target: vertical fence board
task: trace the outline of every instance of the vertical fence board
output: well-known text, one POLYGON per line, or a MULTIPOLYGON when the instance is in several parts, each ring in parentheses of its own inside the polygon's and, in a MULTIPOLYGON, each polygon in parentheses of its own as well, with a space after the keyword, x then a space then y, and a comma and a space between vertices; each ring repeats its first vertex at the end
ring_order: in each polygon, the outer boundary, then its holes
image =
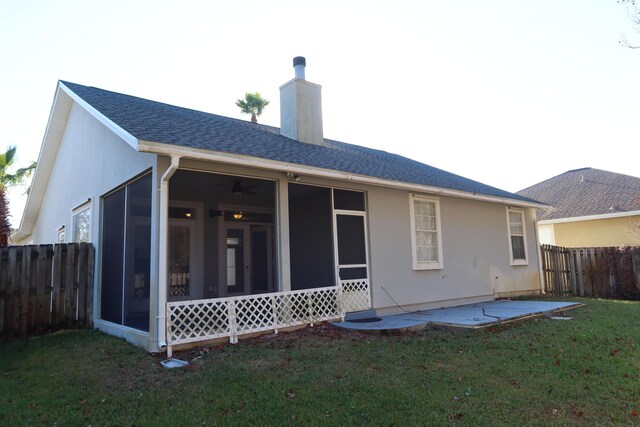
POLYGON ((77 248, 77 243, 67 245, 65 265, 64 297, 64 327, 66 328, 75 324, 75 309, 76 307, 74 295, 75 275, 75 252, 77 248))
POLYGON ((29 275, 31 264, 31 246, 27 246, 20 248, 19 253, 21 259, 18 267, 20 271, 20 277, 17 289, 17 293, 19 316, 19 330, 18 334, 21 336, 27 336, 29 313, 29 296, 31 284, 31 279, 29 275))
POLYGON ((62 262, 64 245, 56 244, 54 247, 54 258, 53 263, 52 284, 51 307, 51 326, 52 330, 58 330, 59 320, 61 315, 60 311, 61 289, 63 277, 63 266, 62 262))
POLYGON ((584 279, 582 258, 580 250, 572 250, 574 257, 576 261, 576 269, 575 274, 578 280, 578 296, 585 296, 585 284, 584 279))
POLYGON ((576 267, 575 255, 572 250, 566 249, 567 253, 567 267, 569 279, 569 294, 574 296, 577 292, 578 286, 577 276, 575 275, 576 267))
POLYGON ((95 257, 95 250, 93 245, 89 245, 87 253, 87 284, 86 282, 87 289, 86 306, 87 304, 86 316, 87 328, 93 328, 93 299, 94 279, 95 257))
POLYGON ((8 293, 7 282, 7 273, 8 269, 3 267, 8 265, 8 256, 7 251, 0 251, 0 264, 3 268, 0 268, 0 337, 5 336, 5 315, 7 314, 7 310, 6 301, 8 293))
POLYGON ((87 243, 80 243, 78 261, 77 265, 78 269, 77 278, 78 276, 77 289, 77 320, 79 324, 86 324, 86 308, 88 304, 87 297, 87 243))
POLYGON ((17 306, 18 302, 16 297, 17 289, 17 281, 19 277, 17 270, 17 248, 10 246, 8 254, 8 265, 7 288, 7 294, 6 301, 7 311, 5 319, 6 335, 10 338, 14 336, 18 327, 17 306))
POLYGON ((49 329, 50 296, 51 294, 50 272, 51 268, 49 253, 51 245, 40 245, 38 249, 38 258, 36 274, 36 325, 35 332, 40 333, 49 329))

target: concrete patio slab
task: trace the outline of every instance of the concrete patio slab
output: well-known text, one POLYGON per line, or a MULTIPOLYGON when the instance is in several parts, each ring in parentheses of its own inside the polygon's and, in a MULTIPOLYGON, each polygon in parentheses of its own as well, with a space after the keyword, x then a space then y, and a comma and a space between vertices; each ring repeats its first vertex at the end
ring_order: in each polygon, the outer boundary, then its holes
POLYGON ((520 319, 554 313, 583 306, 581 303, 540 301, 521 301, 499 300, 452 307, 388 315, 372 318, 332 323, 333 325, 347 329, 366 331, 377 331, 411 329, 433 325, 439 325, 457 328, 476 329, 495 325, 520 319))

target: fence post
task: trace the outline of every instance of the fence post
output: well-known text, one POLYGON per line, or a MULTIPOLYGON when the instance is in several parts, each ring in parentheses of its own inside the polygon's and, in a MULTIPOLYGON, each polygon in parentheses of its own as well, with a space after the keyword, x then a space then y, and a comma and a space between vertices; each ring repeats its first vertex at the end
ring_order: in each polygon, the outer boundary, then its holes
POLYGON ((312 293, 310 292, 308 293, 307 294, 307 299, 308 315, 308 319, 310 322, 310 326, 313 327, 313 308, 312 293))
POLYGON ((237 328, 236 309, 235 304, 233 300, 228 300, 228 311, 229 327, 231 335, 230 338, 230 343, 234 344, 238 343, 238 332, 237 328))
POLYGON ((271 301, 274 330, 274 334, 278 334, 278 328, 279 324, 278 319, 277 305, 276 301, 277 297, 278 296, 274 295, 270 297, 271 301))

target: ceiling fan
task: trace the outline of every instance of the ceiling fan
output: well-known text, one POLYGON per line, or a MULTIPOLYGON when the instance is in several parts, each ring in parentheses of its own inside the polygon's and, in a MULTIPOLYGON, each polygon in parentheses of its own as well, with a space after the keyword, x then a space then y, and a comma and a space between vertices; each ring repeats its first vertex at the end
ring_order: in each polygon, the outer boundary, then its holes
POLYGON ((238 196, 245 195, 252 196, 256 194, 256 191, 251 191, 259 187, 256 185, 243 185, 241 179, 236 179, 231 186, 225 186, 219 185, 227 190, 224 192, 230 192, 234 196, 238 196))

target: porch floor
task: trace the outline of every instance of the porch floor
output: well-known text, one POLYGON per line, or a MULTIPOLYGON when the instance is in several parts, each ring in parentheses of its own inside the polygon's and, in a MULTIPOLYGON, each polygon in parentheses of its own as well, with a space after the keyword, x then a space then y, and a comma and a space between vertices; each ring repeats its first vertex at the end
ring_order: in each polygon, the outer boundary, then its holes
POLYGON ((334 322, 333 325, 347 329, 366 331, 377 331, 411 329, 424 327, 428 324, 466 329, 476 329, 493 326, 514 320, 551 314, 583 306, 581 303, 565 302, 531 301, 520 301, 498 300, 452 307, 378 316, 377 318, 363 319, 340 322, 334 322))

